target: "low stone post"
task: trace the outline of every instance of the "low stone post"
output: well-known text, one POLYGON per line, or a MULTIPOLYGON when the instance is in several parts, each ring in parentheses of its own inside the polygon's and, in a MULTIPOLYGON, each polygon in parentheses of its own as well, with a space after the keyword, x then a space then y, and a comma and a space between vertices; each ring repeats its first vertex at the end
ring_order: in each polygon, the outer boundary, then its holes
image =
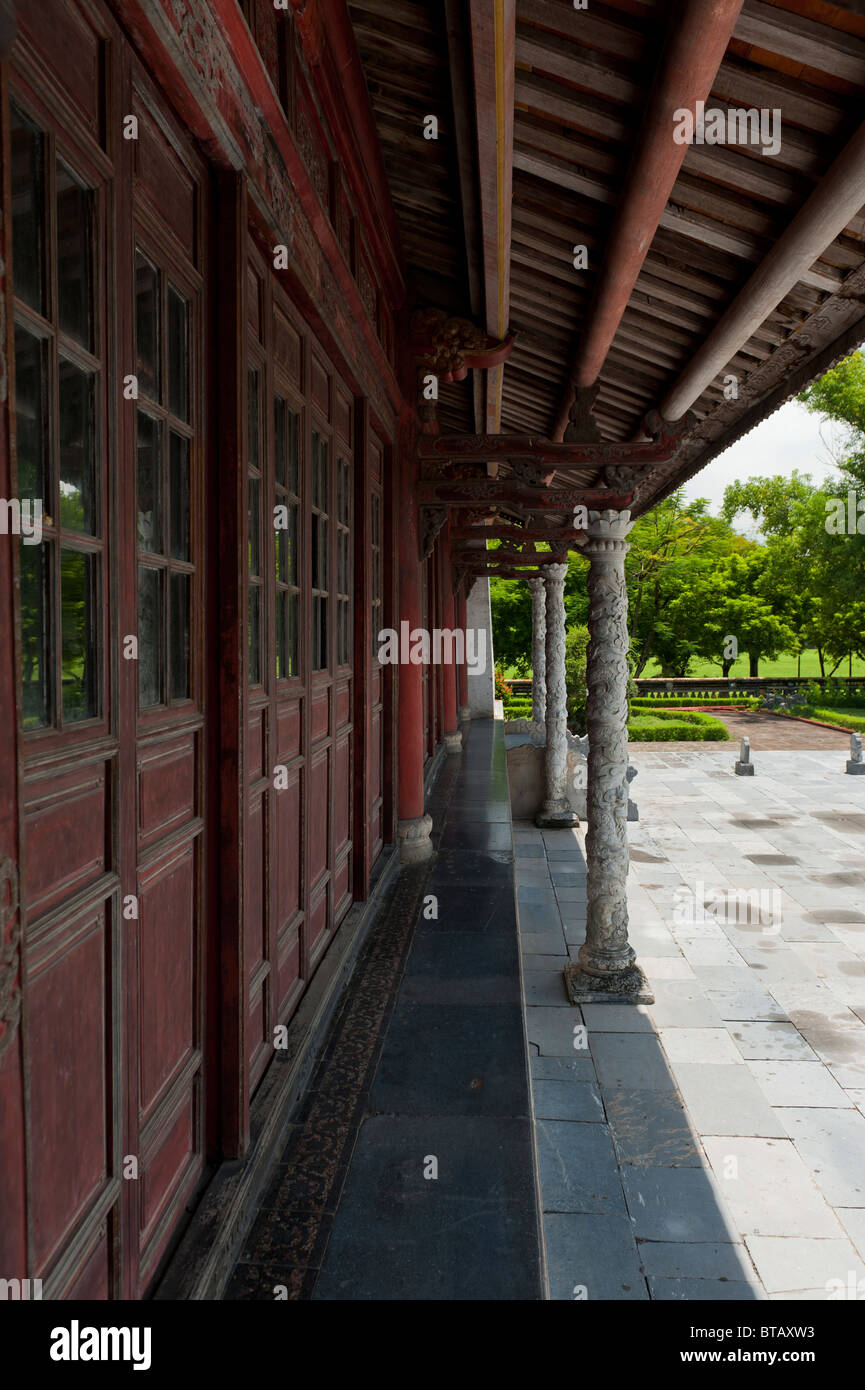
POLYGON ((750 743, 749 738, 743 737, 740 742, 740 753, 739 758, 734 765, 734 770, 736 775, 747 776, 753 776, 755 771, 754 766, 750 760, 750 743))
POLYGON ((846 773, 850 775, 865 775, 865 762, 863 758, 862 736, 858 733, 852 733, 850 739, 851 756, 846 765, 846 773))

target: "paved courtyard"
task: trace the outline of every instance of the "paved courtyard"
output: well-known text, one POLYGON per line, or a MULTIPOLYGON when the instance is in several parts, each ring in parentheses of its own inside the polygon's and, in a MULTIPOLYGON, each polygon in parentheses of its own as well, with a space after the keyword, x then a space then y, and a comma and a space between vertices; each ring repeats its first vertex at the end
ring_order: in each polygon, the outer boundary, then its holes
POLYGON ((755 777, 733 776, 736 746, 631 745, 631 757, 640 774, 631 788, 641 819, 631 825, 630 936, 656 996, 653 1006, 569 1006, 561 969, 578 950, 585 933, 584 829, 543 833, 528 823, 514 823, 519 925, 550 1296, 554 1299, 865 1299, 865 780, 844 775, 846 735, 831 747, 801 748, 803 724, 795 728, 796 749, 754 748, 755 777))

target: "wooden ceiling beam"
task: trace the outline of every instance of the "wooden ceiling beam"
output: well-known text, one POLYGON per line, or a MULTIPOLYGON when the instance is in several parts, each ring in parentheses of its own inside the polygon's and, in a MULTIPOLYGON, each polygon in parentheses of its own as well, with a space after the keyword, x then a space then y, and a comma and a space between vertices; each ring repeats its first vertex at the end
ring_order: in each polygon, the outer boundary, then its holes
MULTIPOLYGON (((469 30, 473 71, 482 269, 486 332, 502 340, 508 333, 510 310, 510 253, 513 159, 515 0, 469 0, 469 30)), ((486 433, 497 431, 500 424, 504 364, 484 373, 486 433)))

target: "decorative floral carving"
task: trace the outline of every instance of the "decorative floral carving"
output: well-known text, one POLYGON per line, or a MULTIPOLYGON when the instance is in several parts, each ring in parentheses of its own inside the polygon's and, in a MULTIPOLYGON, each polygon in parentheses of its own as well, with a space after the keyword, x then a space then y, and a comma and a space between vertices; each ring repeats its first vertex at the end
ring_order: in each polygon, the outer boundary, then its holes
POLYGON ((415 357, 438 376, 442 382, 460 381, 465 378, 470 367, 489 367, 497 365, 509 356, 513 338, 497 340, 484 332, 467 319, 449 316, 442 310, 433 308, 414 311, 410 325, 415 357))
POLYGON ((447 521, 448 515, 447 507, 423 506, 420 510, 420 520, 421 524, 420 537, 420 560, 426 560, 432 552, 437 536, 447 521))

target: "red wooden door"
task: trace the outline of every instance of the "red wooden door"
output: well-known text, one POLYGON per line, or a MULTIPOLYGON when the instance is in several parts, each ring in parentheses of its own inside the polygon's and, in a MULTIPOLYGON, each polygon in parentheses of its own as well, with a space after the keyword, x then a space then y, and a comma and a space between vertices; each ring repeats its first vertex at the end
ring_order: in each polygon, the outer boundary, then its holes
POLYGON ((102 5, 70 2, 20 8, 6 123, 14 295, 13 450, 18 495, 44 504, 43 542, 20 547, 18 603, 21 775, 22 907, 26 925, 25 1051, 29 1274, 44 1280, 44 1297, 137 1297, 148 1286, 203 1172, 204 834, 205 821, 203 516, 205 287, 208 173, 102 5), (136 117, 135 139, 120 139, 125 117, 136 117))
POLYGON ((253 1088, 273 1056, 274 1028, 288 1020, 352 899, 354 727, 352 717, 354 668, 353 507, 354 401, 288 299, 260 251, 251 244, 247 278, 247 343, 248 605, 247 774, 244 843, 244 963, 248 1003, 247 1056, 253 1088))
POLYGON ((132 1191, 139 1286, 147 1285, 170 1232, 202 1175, 204 1162, 204 1058, 206 745, 204 711, 205 644, 205 346, 209 340, 205 249, 208 226, 208 171, 138 65, 133 63, 130 108, 139 123, 134 143, 131 254, 121 281, 134 287, 134 313, 128 318, 124 360, 134 362, 138 398, 123 412, 125 459, 134 462, 134 495, 123 510, 121 568, 125 568, 120 631, 137 634, 135 709, 135 767, 126 766, 120 819, 137 869, 138 916, 127 933, 128 1123, 142 1175, 132 1191))

